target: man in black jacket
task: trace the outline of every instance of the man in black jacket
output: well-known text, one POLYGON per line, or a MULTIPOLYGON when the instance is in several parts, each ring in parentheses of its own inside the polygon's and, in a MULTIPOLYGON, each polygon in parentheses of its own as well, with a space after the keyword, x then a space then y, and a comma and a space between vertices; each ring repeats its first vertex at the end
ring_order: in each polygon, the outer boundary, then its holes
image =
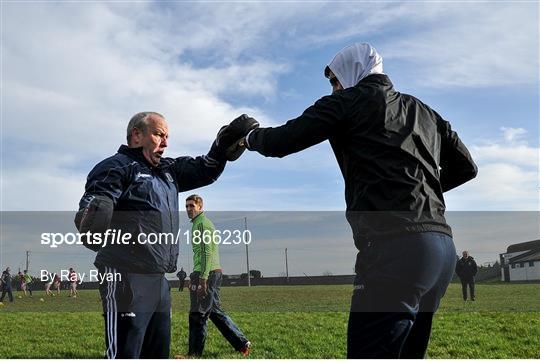
POLYGON ((218 178, 224 169, 233 141, 244 136, 259 123, 244 115, 236 119, 227 127, 220 131, 221 142, 214 142, 207 155, 195 157, 164 158, 163 154, 168 144, 168 126, 164 116, 154 112, 142 112, 133 116, 127 127, 127 145, 122 145, 116 154, 102 161, 89 173, 75 222, 81 234, 89 233, 84 240, 85 246, 97 252, 95 263, 105 281, 100 286, 105 322, 106 354, 108 358, 168 358, 170 349, 171 312, 170 288, 164 274, 176 271, 178 245, 175 239, 179 229, 179 212, 178 193, 211 184, 218 178), (120 238, 121 233, 129 238, 120 238))
POLYGON ((460 279, 462 286, 462 290, 463 300, 466 301, 467 299, 467 287, 469 287, 470 293, 470 299, 475 302, 475 280, 474 278, 477 273, 477 265, 474 259, 469 255, 468 251, 463 251, 462 256, 461 260, 460 258, 456 264, 455 272, 460 279))
POLYGON ((348 330, 348 358, 424 358, 430 336, 432 317, 452 277, 455 264, 455 251, 451 230, 444 217, 445 206, 443 194, 475 177, 477 169, 467 149, 447 122, 438 114, 413 96, 397 92, 382 69, 382 59, 370 44, 355 44, 340 51, 325 69, 325 76, 329 79, 333 89, 332 95, 323 97, 300 116, 279 127, 253 129, 244 140, 246 147, 265 156, 282 157, 302 150, 329 139, 345 181, 346 215, 353 231, 355 244, 359 251, 356 263, 356 276, 348 330))
POLYGON ((7 294, 10 302, 13 302, 12 283, 12 277, 10 273, 10 267, 7 267, 2 273, 0 280, 1 282, 0 281, 2 288, 2 293, 0 298, 0 302, 3 302, 5 295, 7 294))
POLYGON ((177 272, 177 276, 179 279, 179 292, 182 292, 184 287, 185 280, 187 276, 186 272, 185 272, 182 267, 178 273, 177 272))

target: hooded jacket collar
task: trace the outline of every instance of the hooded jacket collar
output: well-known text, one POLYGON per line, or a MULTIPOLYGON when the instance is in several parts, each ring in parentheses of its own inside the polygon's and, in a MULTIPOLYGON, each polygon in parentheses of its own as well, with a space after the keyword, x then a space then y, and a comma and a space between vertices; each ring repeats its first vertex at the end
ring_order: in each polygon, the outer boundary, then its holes
POLYGON ((356 87, 369 83, 374 83, 379 84, 383 86, 388 86, 393 87, 393 84, 390 79, 386 74, 370 74, 364 78, 357 84, 354 86, 356 87))

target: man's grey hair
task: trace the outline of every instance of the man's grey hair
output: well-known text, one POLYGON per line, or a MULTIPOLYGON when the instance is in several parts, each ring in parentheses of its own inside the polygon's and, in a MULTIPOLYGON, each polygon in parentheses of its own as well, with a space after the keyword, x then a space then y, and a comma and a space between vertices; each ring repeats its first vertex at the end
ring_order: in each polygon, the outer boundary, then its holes
POLYGON ((156 112, 139 112, 132 117, 129 122, 127 128, 127 144, 130 145, 131 141, 131 136, 133 129, 137 129, 141 131, 145 134, 147 130, 148 126, 148 118, 153 115, 159 117, 164 118, 164 116, 156 112))

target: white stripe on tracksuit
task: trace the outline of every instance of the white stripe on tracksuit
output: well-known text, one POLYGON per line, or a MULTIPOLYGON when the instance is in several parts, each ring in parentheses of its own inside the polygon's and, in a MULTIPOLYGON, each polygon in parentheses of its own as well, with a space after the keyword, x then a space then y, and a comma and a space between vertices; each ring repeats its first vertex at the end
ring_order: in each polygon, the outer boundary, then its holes
MULTIPOLYGON (((116 281, 115 277, 113 281, 108 281, 107 285, 106 306, 106 319, 105 324, 107 335, 107 339, 108 341, 106 354, 108 359, 115 359, 117 352, 117 307, 115 294, 116 292, 116 281)), ((106 273, 114 273, 116 269, 113 269, 106 267, 105 270, 106 273)))

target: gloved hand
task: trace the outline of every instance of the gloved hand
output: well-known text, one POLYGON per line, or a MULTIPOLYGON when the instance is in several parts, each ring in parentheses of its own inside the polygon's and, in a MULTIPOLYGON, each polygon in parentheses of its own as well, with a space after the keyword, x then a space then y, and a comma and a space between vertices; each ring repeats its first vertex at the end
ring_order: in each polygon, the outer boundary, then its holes
POLYGON ((228 161, 233 161, 239 158, 246 148, 244 142, 244 138, 250 131, 259 127, 259 123, 255 119, 250 117, 243 113, 242 115, 233 120, 230 124, 221 128, 217 135, 216 142, 217 150, 223 154, 228 161))

